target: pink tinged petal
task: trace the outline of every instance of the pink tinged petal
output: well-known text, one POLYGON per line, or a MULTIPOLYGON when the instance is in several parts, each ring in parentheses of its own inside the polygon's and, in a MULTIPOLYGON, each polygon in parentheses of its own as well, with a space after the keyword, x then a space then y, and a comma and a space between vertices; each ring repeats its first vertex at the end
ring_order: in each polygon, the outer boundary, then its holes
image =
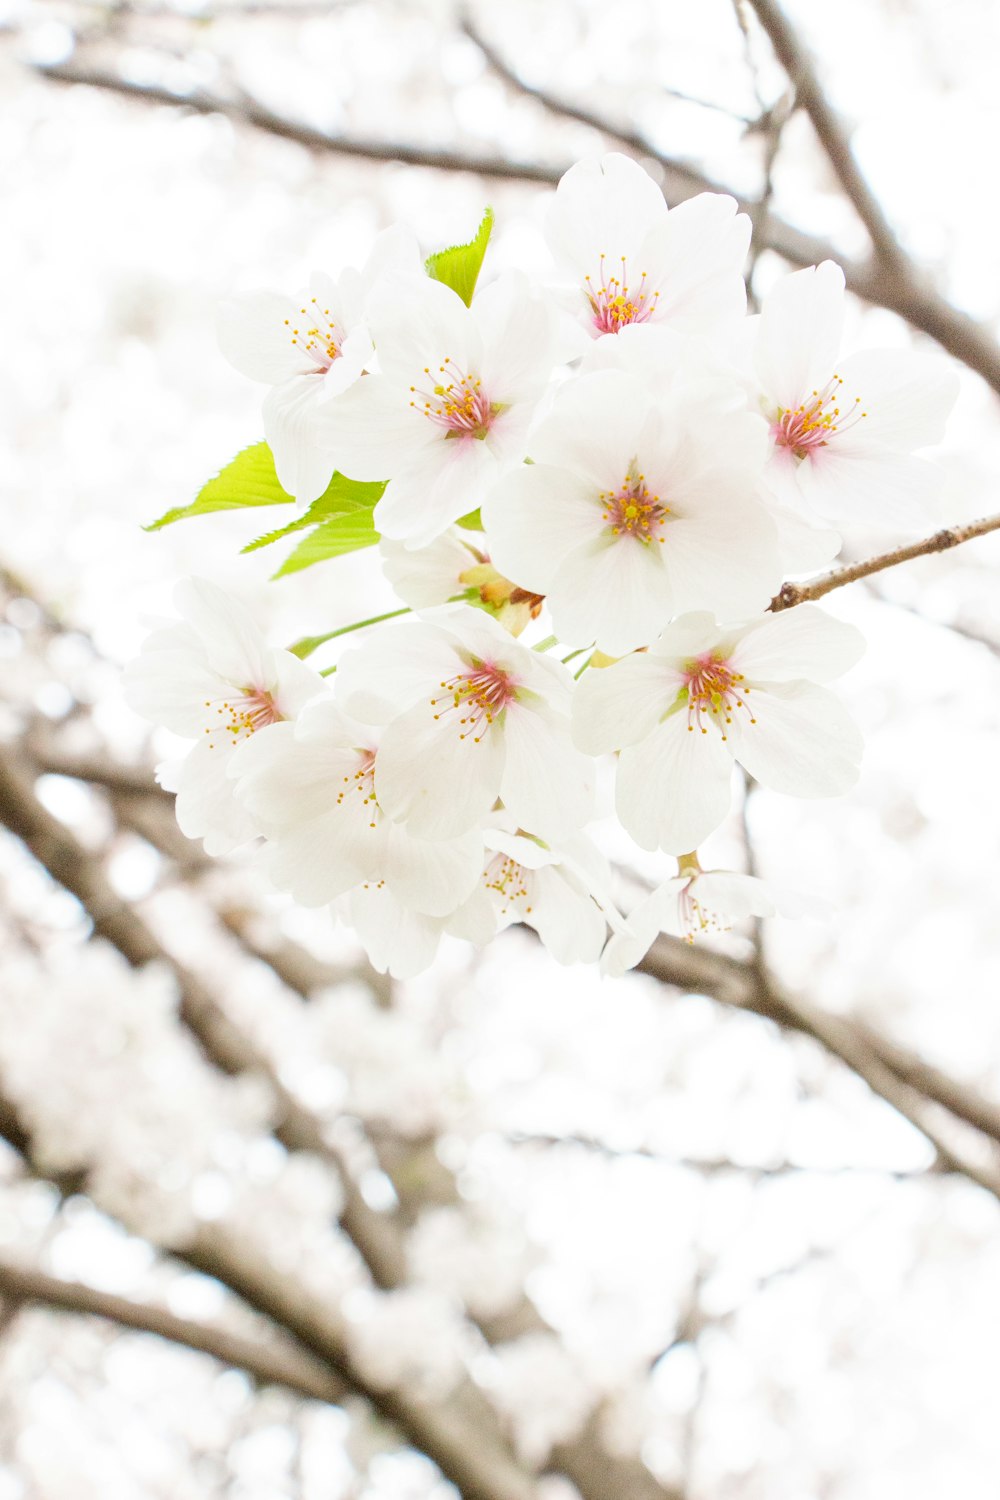
POLYGON ((804 604, 786 611, 767 615, 743 631, 730 656, 731 665, 751 682, 782 682, 800 679, 823 682, 841 675, 852 667, 865 652, 865 639, 856 628, 829 615, 815 605, 804 604))
POLYGON ((588 755, 608 753, 639 742, 653 732, 664 714, 675 701, 685 681, 681 673, 649 653, 635 653, 608 667, 588 669, 577 685, 573 701, 573 735, 576 745, 588 755))
POLYGON ((274 656, 249 609, 241 602, 205 579, 191 578, 178 584, 174 594, 175 602, 202 642, 208 666, 229 684, 272 690, 277 682, 274 656))
POLYGON ((178 778, 175 811, 179 828, 189 838, 203 840, 206 853, 215 858, 228 853, 255 838, 258 830, 254 820, 237 802, 227 776, 228 749, 221 746, 214 748, 205 741, 198 741, 184 761, 178 778))
POLYGON ((726 195, 702 193, 672 208, 665 222, 652 229, 642 249, 642 266, 659 292, 654 317, 657 322, 666 322, 683 331, 705 333, 741 319, 746 311, 746 292, 742 271, 750 241, 751 221, 746 215, 738 214, 736 201, 726 195))
POLYGON ((744 715, 735 715, 730 730, 734 756, 758 782, 775 791, 806 798, 838 796, 850 789, 858 779, 863 743, 861 734, 846 708, 835 695, 823 688, 799 682, 752 690, 748 700, 755 722, 750 724, 744 715))
POLYGON ((471 896, 480 878, 483 861, 483 839, 475 830, 457 840, 426 840, 413 837, 406 824, 387 824, 387 842, 383 871, 386 885, 403 905, 426 915, 444 917, 451 915, 471 896))
POLYGON ((434 839, 456 838, 466 833, 490 811, 499 794, 505 761, 504 736, 499 722, 481 732, 467 732, 462 707, 454 708, 428 698, 395 719, 385 731, 376 764, 375 783, 380 806, 394 820, 406 822, 413 836, 434 839))
POLYGON ((594 769, 591 760, 573 747, 567 721, 541 713, 526 704, 514 702, 506 710, 503 731, 505 755, 500 792, 503 803, 517 823, 549 841, 559 842, 577 832, 593 813, 594 769))
POLYGON ((375 882, 355 888, 350 894, 348 905, 351 923, 374 968, 380 973, 387 972, 399 980, 411 978, 427 969, 436 957, 443 928, 440 920, 419 914, 403 906, 387 888, 375 882))
POLYGON ((497 461, 487 444, 472 437, 451 440, 440 433, 438 439, 400 468, 385 490, 374 511, 374 524, 379 531, 392 539, 406 541, 417 547, 427 545, 463 515, 477 508, 497 472, 497 461))
POLYGON ((293 342, 293 326, 298 322, 299 306, 289 298, 272 292, 258 292, 227 300, 220 306, 218 316, 218 337, 223 354, 235 368, 251 379, 270 384, 278 384, 313 368, 312 362, 293 342))
POLYGON ((556 394, 551 411, 539 425, 532 439, 531 456, 535 462, 566 469, 592 483, 598 492, 617 490, 636 455, 638 438, 649 415, 649 404, 641 383, 621 370, 602 370, 570 380, 556 394))
POLYGON ((765 608, 782 581, 776 526, 761 506, 748 498, 740 509, 706 507, 667 526, 664 543, 660 550, 675 613, 706 607, 723 619, 744 619, 765 608))
POLYGON ((558 963, 565 965, 581 962, 593 962, 598 958, 605 940, 607 925, 603 914, 588 894, 576 880, 559 867, 550 866, 536 872, 531 912, 524 912, 524 918, 537 932, 544 946, 558 963))
POLYGON ((487 544, 491 559, 500 572, 526 590, 546 594, 559 567, 575 548, 598 539, 605 529, 599 500, 593 483, 562 469, 536 463, 506 474, 491 491, 482 508, 487 544))
POLYGON ((668 544, 646 543, 626 534, 618 538, 610 530, 602 538, 571 553, 556 574, 548 596, 555 632, 570 646, 584 646, 594 642, 609 655, 622 655, 652 641, 677 608, 664 558, 668 544))
POLYGON ((801 493, 813 511, 839 525, 854 524, 919 531, 937 522, 936 506, 944 481, 944 472, 929 460, 895 451, 870 449, 858 454, 839 442, 817 450, 800 464, 797 477, 801 493))
POLYGON ((765 298, 759 326, 755 368, 764 394, 771 404, 792 410, 815 389, 823 389, 836 367, 843 321, 844 277, 840 268, 828 260, 819 265, 782 277, 765 298))
POLYGON ((731 802, 732 752, 713 726, 702 733, 697 726, 689 728, 687 713, 679 710, 666 719, 649 737, 621 752, 616 787, 616 805, 622 824, 641 848, 679 854, 693 850, 725 821, 731 802))
POLYGON ((373 362, 374 350, 370 336, 365 326, 358 326, 348 334, 340 347, 339 355, 321 377, 322 388, 321 401, 318 410, 318 420, 322 419, 325 403, 336 398, 352 385, 373 362))
POLYGON ((666 218, 667 209, 660 189, 635 161, 619 153, 609 153, 600 158, 590 158, 577 163, 564 174, 551 201, 546 222, 546 237, 554 254, 575 274, 594 273, 599 255, 604 251, 610 260, 637 254, 645 237, 656 224, 666 218))
POLYGON ((290 652, 283 650, 273 650, 275 678, 273 693, 275 710, 285 719, 295 719, 306 705, 319 695, 330 692, 327 683, 316 671, 290 652))
POLYGON ((438 440, 439 435, 411 405, 409 390, 391 384, 383 376, 374 374, 357 381, 336 399, 323 405, 318 437, 331 456, 332 464, 350 478, 368 482, 388 479, 415 458, 427 447, 438 440))
POLYGON ((837 372, 843 381, 840 405, 845 418, 854 404, 867 415, 846 427, 842 424, 833 441, 838 448, 846 441, 859 450, 868 445, 909 450, 939 443, 944 437, 946 422, 958 396, 959 382, 956 370, 945 361, 910 350, 874 350, 855 353, 838 363, 837 372))

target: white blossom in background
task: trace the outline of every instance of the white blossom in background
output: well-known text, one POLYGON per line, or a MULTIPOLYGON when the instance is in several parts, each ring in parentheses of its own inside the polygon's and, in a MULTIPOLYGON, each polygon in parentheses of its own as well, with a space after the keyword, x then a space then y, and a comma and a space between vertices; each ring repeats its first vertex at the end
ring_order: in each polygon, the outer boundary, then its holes
POLYGON ((407 1259, 411 1274, 420 1283, 438 1287, 460 1300, 475 1318, 492 1318, 517 1304, 523 1294, 524 1277, 530 1265, 530 1257, 523 1233, 515 1224, 503 1222, 484 1206, 477 1212, 469 1207, 432 1209, 422 1213, 407 1240, 407 1259))
POLYGON ((579 162, 562 177, 549 209, 546 229, 548 243, 558 266, 562 299, 593 339, 618 334, 623 328, 649 323, 705 335, 722 334, 740 321, 747 307, 743 271, 752 225, 730 196, 702 193, 668 211, 660 189, 636 162, 616 152, 579 162))
POLYGON ((327 437, 344 473, 354 479, 390 481, 375 510, 375 523, 382 534, 413 546, 426 545, 466 513, 474 511, 497 476, 527 456, 529 426, 557 359, 556 324, 546 305, 519 274, 511 273, 479 291, 470 309, 450 288, 426 277, 398 277, 389 282, 370 316, 378 351, 379 373, 357 384, 330 412, 327 437))
POLYGON ((316 271, 298 299, 263 291, 232 298, 219 309, 219 338, 223 353, 242 374, 273 387, 263 405, 264 429, 282 488, 305 505, 323 494, 337 465, 337 453, 330 451, 326 418, 331 406, 373 363, 374 351, 366 321, 369 299, 381 276, 392 269, 420 271, 420 258, 415 239, 399 225, 378 236, 367 264, 360 270, 349 268, 336 277, 316 271))
POLYGON ((574 730, 578 745, 595 755, 620 749, 615 802, 623 825, 641 847, 682 854, 695 850, 724 820, 730 808, 733 762, 739 762, 763 786, 798 797, 839 796, 856 781, 862 746, 859 731, 839 699, 817 684, 843 674, 864 651, 860 632, 807 604, 737 629, 724 629, 707 613, 688 614, 671 624, 647 651, 585 674, 574 699, 574 730))
POLYGON ((466 1334, 454 1304, 440 1293, 417 1286, 380 1294, 368 1293, 352 1298, 347 1308, 350 1343, 359 1368, 373 1386, 384 1389, 400 1386, 430 1402, 443 1400, 463 1376, 467 1349, 466 1334))
POLYGON ((934 507, 945 473, 917 451, 939 443, 959 390, 956 374, 943 360, 906 350, 869 350, 840 357, 844 308, 844 273, 835 263, 827 262, 782 277, 765 297, 756 327, 753 375, 759 407, 770 423, 772 448, 765 478, 780 502, 794 512, 799 510, 839 527, 853 523, 916 531, 935 521, 934 507))
POLYGON ((518 1453, 527 1462, 541 1467, 554 1446, 576 1437, 599 1401, 601 1393, 555 1335, 545 1332, 533 1332, 495 1347, 489 1365, 484 1364, 480 1378, 496 1405, 510 1420, 518 1453))
POLYGON ((225 854, 255 836, 256 825, 235 800, 227 771, 235 748, 264 727, 295 717, 304 705, 324 689, 323 679, 290 652, 270 648, 252 615, 244 605, 204 579, 191 579, 178 584, 174 599, 184 622, 158 629, 147 638, 140 656, 126 669, 126 694, 131 707, 145 718, 195 742, 179 767, 167 772, 175 791, 178 824, 189 838, 202 838, 207 854, 225 854))

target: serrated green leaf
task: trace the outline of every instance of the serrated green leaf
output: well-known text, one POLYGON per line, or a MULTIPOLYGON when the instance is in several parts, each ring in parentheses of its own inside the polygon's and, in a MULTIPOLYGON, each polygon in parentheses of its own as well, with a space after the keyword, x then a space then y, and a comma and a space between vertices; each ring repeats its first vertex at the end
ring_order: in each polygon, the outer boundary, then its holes
POLYGON ((170 509, 161 517, 143 528, 148 531, 155 531, 184 518, 223 510, 285 503, 294 505, 294 499, 281 486, 277 478, 272 454, 266 442, 261 442, 244 449, 212 479, 208 481, 191 504, 170 509))
POLYGON ((471 304, 476 284, 483 262, 494 222, 494 211, 487 207, 475 236, 468 244, 454 246, 435 253, 426 259, 425 266, 428 275, 448 286, 460 296, 467 306, 471 304))
POLYGON ((272 577, 276 579, 301 570, 316 563, 374 545, 379 539, 379 533, 375 530, 370 510, 355 510, 324 521, 302 540, 272 577))
POLYGON ((361 482, 351 480, 336 472, 324 494, 312 503, 307 510, 285 526, 269 532, 253 540, 241 549, 243 553, 249 553, 333 516, 372 510, 385 489, 385 482, 361 482))

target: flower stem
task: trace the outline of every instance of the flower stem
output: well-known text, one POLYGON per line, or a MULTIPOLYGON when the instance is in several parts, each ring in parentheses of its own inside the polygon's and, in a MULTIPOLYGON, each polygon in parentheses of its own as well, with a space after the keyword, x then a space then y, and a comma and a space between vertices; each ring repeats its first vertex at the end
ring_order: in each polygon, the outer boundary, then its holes
POLYGON ((321 635, 302 638, 288 648, 291 653, 304 660, 322 645, 333 639, 411 612, 408 606, 353 623, 321 635))
POLYGON ((550 635, 540 642, 537 643, 531 648, 536 652, 542 653, 547 651, 557 644, 557 637, 554 635, 550 635))

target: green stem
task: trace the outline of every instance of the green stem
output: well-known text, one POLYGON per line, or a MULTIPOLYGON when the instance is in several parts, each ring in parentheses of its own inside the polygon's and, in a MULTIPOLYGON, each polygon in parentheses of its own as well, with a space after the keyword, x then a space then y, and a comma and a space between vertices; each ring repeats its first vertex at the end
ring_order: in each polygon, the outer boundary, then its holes
POLYGON ((593 650, 580 667, 574 674, 574 680, 579 680, 590 665, 594 654, 593 650))
POLYGON ((561 659, 563 664, 566 665, 584 652, 591 648, 577 648, 561 659))
POLYGON ((408 606, 335 629, 323 635, 305 637, 296 642, 288 648, 292 654, 304 659, 325 643, 333 639, 353 632, 412 612, 408 606))
POLYGON ((550 635, 540 642, 535 644, 532 649, 536 652, 546 652, 556 645, 558 638, 554 635, 550 635))

